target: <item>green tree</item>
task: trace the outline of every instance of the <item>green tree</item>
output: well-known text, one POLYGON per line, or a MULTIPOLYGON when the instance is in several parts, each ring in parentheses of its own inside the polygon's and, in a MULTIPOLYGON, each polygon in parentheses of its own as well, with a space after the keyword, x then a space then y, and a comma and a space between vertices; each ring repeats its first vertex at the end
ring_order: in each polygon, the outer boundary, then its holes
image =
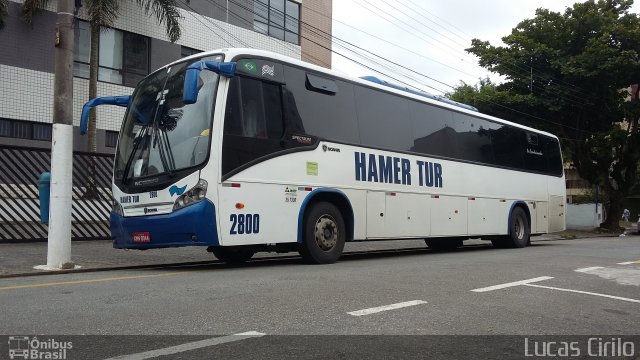
POLYGON ((538 9, 534 18, 521 21, 511 34, 501 38, 506 46, 493 46, 488 42, 474 39, 468 51, 479 57, 481 65, 504 76, 506 81, 498 85, 480 83, 476 88, 463 84, 450 97, 461 102, 464 96, 477 101, 470 103, 489 113, 516 122, 535 126, 557 134, 561 138, 567 159, 572 161, 581 177, 602 188, 609 200, 607 207, 608 218, 601 226, 612 230, 618 228, 623 199, 635 188, 639 188, 640 136, 638 125, 640 114, 640 101, 637 93, 630 97, 627 88, 640 82, 640 17, 628 11, 633 4, 633 0, 591 0, 575 4, 561 13, 538 9), (506 106, 517 111, 507 111, 506 106))
MULTIPOLYGON (((86 8, 91 30, 90 41, 91 45, 90 56, 89 99, 97 98, 98 53, 101 29, 106 29, 112 27, 120 12, 120 5, 123 0, 86 0, 82 3, 86 8)), ((158 23, 166 26, 166 33, 172 43, 177 41, 181 35, 180 20, 181 16, 175 0, 133 0, 140 9, 144 10, 146 15, 153 15, 158 23)), ((33 24, 33 19, 38 10, 44 8, 50 0, 25 0, 23 4, 22 13, 24 21, 29 24, 33 24)), ((89 152, 96 152, 96 122, 95 109, 91 109, 87 132, 89 152)))
POLYGON ((511 119, 518 118, 520 124, 530 120, 518 117, 519 113, 515 113, 512 109, 523 112, 529 109, 530 100, 528 95, 521 95, 506 90, 502 90, 500 86, 492 82, 489 78, 481 79, 476 85, 469 85, 463 82, 452 92, 444 95, 452 100, 471 105, 475 107, 481 112, 505 119, 511 119))

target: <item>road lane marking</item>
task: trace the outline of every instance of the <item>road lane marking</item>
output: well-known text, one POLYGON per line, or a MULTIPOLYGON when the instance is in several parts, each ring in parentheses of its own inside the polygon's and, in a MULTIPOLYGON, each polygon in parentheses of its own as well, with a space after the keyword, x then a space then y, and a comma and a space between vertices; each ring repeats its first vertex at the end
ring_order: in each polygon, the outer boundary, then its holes
POLYGON ((577 290, 562 288, 546 286, 534 284, 523 284, 526 286, 540 288, 555 290, 569 292, 592 295, 597 296, 609 298, 619 300, 637 303, 640 303, 640 300, 633 299, 604 294, 589 292, 585 291, 577 290))
POLYGON ((347 313, 354 316, 360 316, 372 314, 390 310, 398 309, 406 307, 418 305, 427 303, 426 301, 418 300, 409 301, 376 307, 364 309, 350 312, 347 313))
POLYGON ((593 267, 582 268, 574 270, 576 272, 581 272, 585 273, 589 272, 593 270, 598 270, 603 269, 603 267, 595 266, 593 267))
POLYGON ((148 275, 127 276, 119 277, 104 278, 94 279, 81 280, 58 282, 43 283, 9 286, 0 287, 0 291, 5 290, 23 289, 30 288, 48 287, 55 286, 71 285, 91 283, 104 282, 124 280, 128 280, 161 277, 172 276, 180 274, 184 274, 187 272, 171 272, 173 273, 168 273, 148 275))
POLYGON ((531 283, 546 280, 553 279, 553 277, 545 276, 524 280, 497 285, 481 288, 470 290, 476 292, 485 292, 502 289, 531 283))
POLYGON ((608 280, 612 280, 619 284, 624 285, 629 285, 640 286, 640 269, 633 267, 627 267, 623 268, 617 267, 613 268, 606 267, 597 269, 587 272, 587 274, 591 275, 595 275, 608 280))
POLYGON ((627 265, 636 264, 640 264, 640 260, 635 260, 637 261, 630 261, 618 263, 616 264, 620 265, 627 265))
POLYGON ((180 353, 198 349, 247 339, 265 336, 267 334, 253 331, 218 337, 192 342, 182 344, 174 346, 133 354, 119 356, 107 359, 108 360, 142 360, 180 353))

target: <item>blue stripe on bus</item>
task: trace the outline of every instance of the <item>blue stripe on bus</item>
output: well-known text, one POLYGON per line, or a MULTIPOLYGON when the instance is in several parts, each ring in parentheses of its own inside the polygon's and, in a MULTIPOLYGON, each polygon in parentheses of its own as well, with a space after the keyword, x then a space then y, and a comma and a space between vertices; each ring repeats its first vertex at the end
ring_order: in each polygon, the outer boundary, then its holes
MULTIPOLYGON (((353 209, 350 202, 348 198, 342 191, 335 189, 320 188, 314 190, 306 196, 300 207, 298 221, 297 242, 302 244, 303 234, 303 226, 304 214, 309 201, 321 193, 331 193, 336 194, 343 198, 347 203, 351 211, 350 214, 350 218, 344 219, 347 230, 351 230, 351 239, 355 238, 354 237, 353 214, 353 209), (350 225, 352 227, 349 229, 350 225)), ((344 234, 347 234, 346 230, 344 234)))
POLYGON ((215 206, 210 200, 206 199, 198 203, 180 209, 168 214, 146 216, 124 217, 111 212, 110 223, 114 248, 135 249, 142 249, 191 246, 219 246, 217 230, 215 206), (133 243, 132 232, 149 232, 152 240, 148 243, 133 243))

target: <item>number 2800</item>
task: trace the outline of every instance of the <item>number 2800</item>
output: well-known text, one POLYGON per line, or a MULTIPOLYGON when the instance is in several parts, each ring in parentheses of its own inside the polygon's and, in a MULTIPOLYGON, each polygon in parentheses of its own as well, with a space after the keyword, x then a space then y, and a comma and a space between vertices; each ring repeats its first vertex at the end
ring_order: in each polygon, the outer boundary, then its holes
POLYGON ((240 234, 258 234, 260 227, 260 214, 230 214, 231 227, 230 232, 231 235, 240 234))

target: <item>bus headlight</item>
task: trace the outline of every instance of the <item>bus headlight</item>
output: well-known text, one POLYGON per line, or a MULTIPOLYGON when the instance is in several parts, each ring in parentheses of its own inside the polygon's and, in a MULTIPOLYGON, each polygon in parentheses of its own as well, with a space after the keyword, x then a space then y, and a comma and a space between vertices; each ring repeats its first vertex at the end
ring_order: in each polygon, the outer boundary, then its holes
POLYGON ((183 207, 191 205, 205 199, 207 190, 208 184, 205 180, 200 179, 197 185, 192 188, 182 195, 177 198, 174 204, 173 209, 174 211, 183 207))
POLYGON ((124 216, 123 209, 122 205, 115 200, 113 200, 112 208, 112 212, 117 215, 122 216, 124 216))

